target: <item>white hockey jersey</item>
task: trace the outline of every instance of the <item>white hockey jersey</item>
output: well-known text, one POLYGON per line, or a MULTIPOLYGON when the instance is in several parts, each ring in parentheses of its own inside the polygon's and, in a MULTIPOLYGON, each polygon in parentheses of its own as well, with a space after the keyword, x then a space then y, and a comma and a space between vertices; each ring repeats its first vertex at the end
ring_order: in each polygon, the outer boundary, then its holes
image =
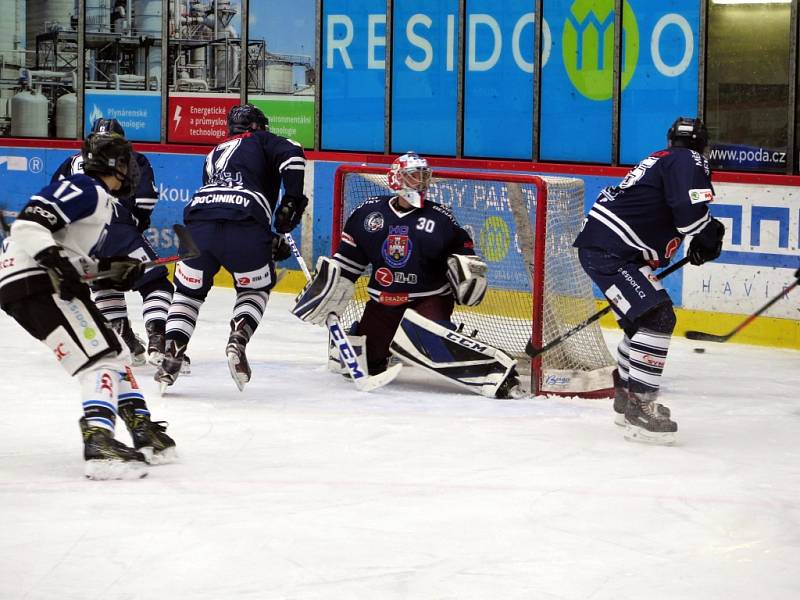
POLYGON ((0 304, 6 304, 20 299, 32 293, 51 291, 52 285, 46 271, 38 265, 34 258, 39 252, 53 245, 61 246, 78 270, 84 264, 87 272, 94 263, 94 253, 107 234, 107 229, 113 215, 117 201, 106 189, 100 181, 86 175, 78 174, 49 185, 32 197, 11 226, 9 236, 3 241, 0 256, 0 304))

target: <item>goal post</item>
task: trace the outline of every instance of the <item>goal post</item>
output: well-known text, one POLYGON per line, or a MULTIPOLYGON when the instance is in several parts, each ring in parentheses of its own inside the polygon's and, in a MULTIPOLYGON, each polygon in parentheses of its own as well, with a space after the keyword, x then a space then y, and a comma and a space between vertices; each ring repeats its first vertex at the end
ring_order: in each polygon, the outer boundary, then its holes
MULTIPOLYGON (((533 361, 524 352, 527 342, 540 347, 596 312, 591 281, 580 266, 573 243, 584 219, 584 193, 582 179, 516 174, 436 169, 425 198, 447 206, 474 240, 476 253, 488 264, 489 287, 484 301, 476 307, 457 306, 452 319, 467 335, 477 331, 476 338, 505 351, 516 359, 519 371, 532 393, 588 397, 613 397, 612 371, 615 365, 596 322, 533 361)), ((370 197, 392 195, 386 179, 387 167, 346 165, 337 169, 334 181, 332 253, 338 248, 343 227, 351 212, 370 197)), ((367 276, 357 282, 355 296, 340 318, 345 329, 360 318, 367 296, 366 290, 367 276)))

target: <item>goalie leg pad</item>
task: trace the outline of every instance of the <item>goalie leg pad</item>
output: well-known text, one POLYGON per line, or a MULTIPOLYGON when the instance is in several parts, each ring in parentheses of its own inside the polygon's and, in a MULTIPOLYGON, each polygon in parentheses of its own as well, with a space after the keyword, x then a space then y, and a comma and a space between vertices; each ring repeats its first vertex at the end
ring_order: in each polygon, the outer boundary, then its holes
POLYGON ((292 312, 296 316, 302 320, 319 325, 324 325, 328 314, 332 313, 339 314, 345 309, 353 294, 355 284, 343 276, 338 262, 328 257, 322 256, 317 261, 315 277, 304 289, 298 297, 292 312))
POLYGON ((489 397, 496 397, 498 391, 506 379, 515 374, 515 361, 504 352, 478 340, 461 334, 424 317, 411 309, 407 309, 391 343, 391 352, 405 363, 420 367, 447 379, 474 393, 489 397))

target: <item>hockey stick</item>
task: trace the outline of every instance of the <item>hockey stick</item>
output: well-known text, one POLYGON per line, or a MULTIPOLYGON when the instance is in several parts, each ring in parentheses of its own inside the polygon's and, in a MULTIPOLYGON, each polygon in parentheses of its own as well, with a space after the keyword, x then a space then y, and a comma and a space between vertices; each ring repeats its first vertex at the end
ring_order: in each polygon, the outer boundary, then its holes
POLYGON ((728 333, 723 335, 717 335, 694 330, 686 331, 685 335, 686 339, 722 343, 726 342, 756 319, 760 315, 768 309, 782 297, 800 284, 800 279, 798 279, 770 300, 755 312, 749 316, 741 323, 728 333))
POLYGON ((5 218, 6 213, 5 209, 0 209, 0 236, 5 237, 10 231, 10 226, 6 223, 5 218))
MULTIPOLYGON (((183 224, 173 224, 173 230, 178 240, 178 253, 174 255, 143 262, 144 269, 148 269, 153 267, 175 263, 184 260, 194 258, 202 254, 183 224)), ((120 276, 120 270, 112 268, 108 270, 96 273, 90 273, 83 276, 84 281, 89 281, 111 277, 120 276)))
MULTIPOLYGON (((330 313, 326 319, 326 326, 336 346, 342 361, 347 368, 353 382, 358 390, 367 392, 386 385, 394 379, 402 368, 402 364, 393 365, 381 373, 371 376, 362 369, 355 352, 340 324, 338 317, 335 313, 330 313)), ((290 232, 286 233, 284 237, 301 268, 307 281, 311 282, 313 278, 290 232)))
MULTIPOLYGON (((546 344, 540 348, 534 348, 529 340, 525 350, 526 354, 532 358, 536 357, 559 345, 568 338, 590 325, 612 310, 612 303, 608 305, 585 320, 579 323, 561 335, 546 344)), ((655 276, 659 281, 689 263, 689 257, 686 257, 668 267, 655 276)))

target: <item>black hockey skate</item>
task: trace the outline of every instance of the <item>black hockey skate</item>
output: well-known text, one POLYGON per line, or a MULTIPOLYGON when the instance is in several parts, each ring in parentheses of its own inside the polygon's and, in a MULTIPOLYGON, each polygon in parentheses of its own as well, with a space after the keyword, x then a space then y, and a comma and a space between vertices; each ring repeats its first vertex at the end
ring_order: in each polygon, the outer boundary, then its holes
POLYGON ((147 362, 152 365, 159 366, 164 358, 165 350, 165 321, 152 321, 146 324, 146 330, 148 335, 147 362))
POLYGON ((142 341, 132 330, 129 319, 125 318, 111 319, 110 324, 112 328, 122 339, 130 351, 132 357, 131 362, 133 366, 141 366, 145 364, 147 359, 147 352, 142 341))
POLYGON ((155 465, 166 464, 177 460, 177 454, 174 440, 165 433, 167 423, 162 421, 152 422, 149 415, 137 414, 132 406, 127 406, 119 409, 119 413, 126 425, 131 436, 135 449, 143 454, 147 463, 155 465))
POLYGON ((164 357, 154 377, 155 381, 159 383, 160 393, 164 393, 168 387, 174 384, 181 372, 181 368, 184 360, 183 349, 179 349, 175 342, 171 341, 166 344, 165 353, 164 357))
POLYGON ((676 439, 677 424, 668 417, 663 414, 662 409, 666 408, 656 402, 657 392, 639 393, 629 392, 630 396, 625 411, 625 418, 627 427, 624 436, 626 440, 652 444, 669 445, 674 444, 676 439))
POLYGON ((129 447, 114 439, 112 432, 105 428, 88 424, 84 416, 79 422, 84 444, 85 476, 90 479, 97 480, 124 479, 138 479, 147 476, 145 457, 142 453, 129 447))
MULTIPOLYGON (((613 408, 615 413, 615 425, 626 428, 627 424, 625 418, 625 411, 630 395, 627 384, 620 378, 618 370, 614 369, 612 373, 615 393, 613 408)), ((659 404, 657 409, 661 415, 668 419, 670 418, 671 412, 669 408, 659 404)))
POLYGON ((249 327, 243 319, 231 321, 231 331, 226 348, 226 354, 230 373, 239 390, 242 391, 251 378, 251 370, 246 356, 245 349, 252 333, 249 327))

